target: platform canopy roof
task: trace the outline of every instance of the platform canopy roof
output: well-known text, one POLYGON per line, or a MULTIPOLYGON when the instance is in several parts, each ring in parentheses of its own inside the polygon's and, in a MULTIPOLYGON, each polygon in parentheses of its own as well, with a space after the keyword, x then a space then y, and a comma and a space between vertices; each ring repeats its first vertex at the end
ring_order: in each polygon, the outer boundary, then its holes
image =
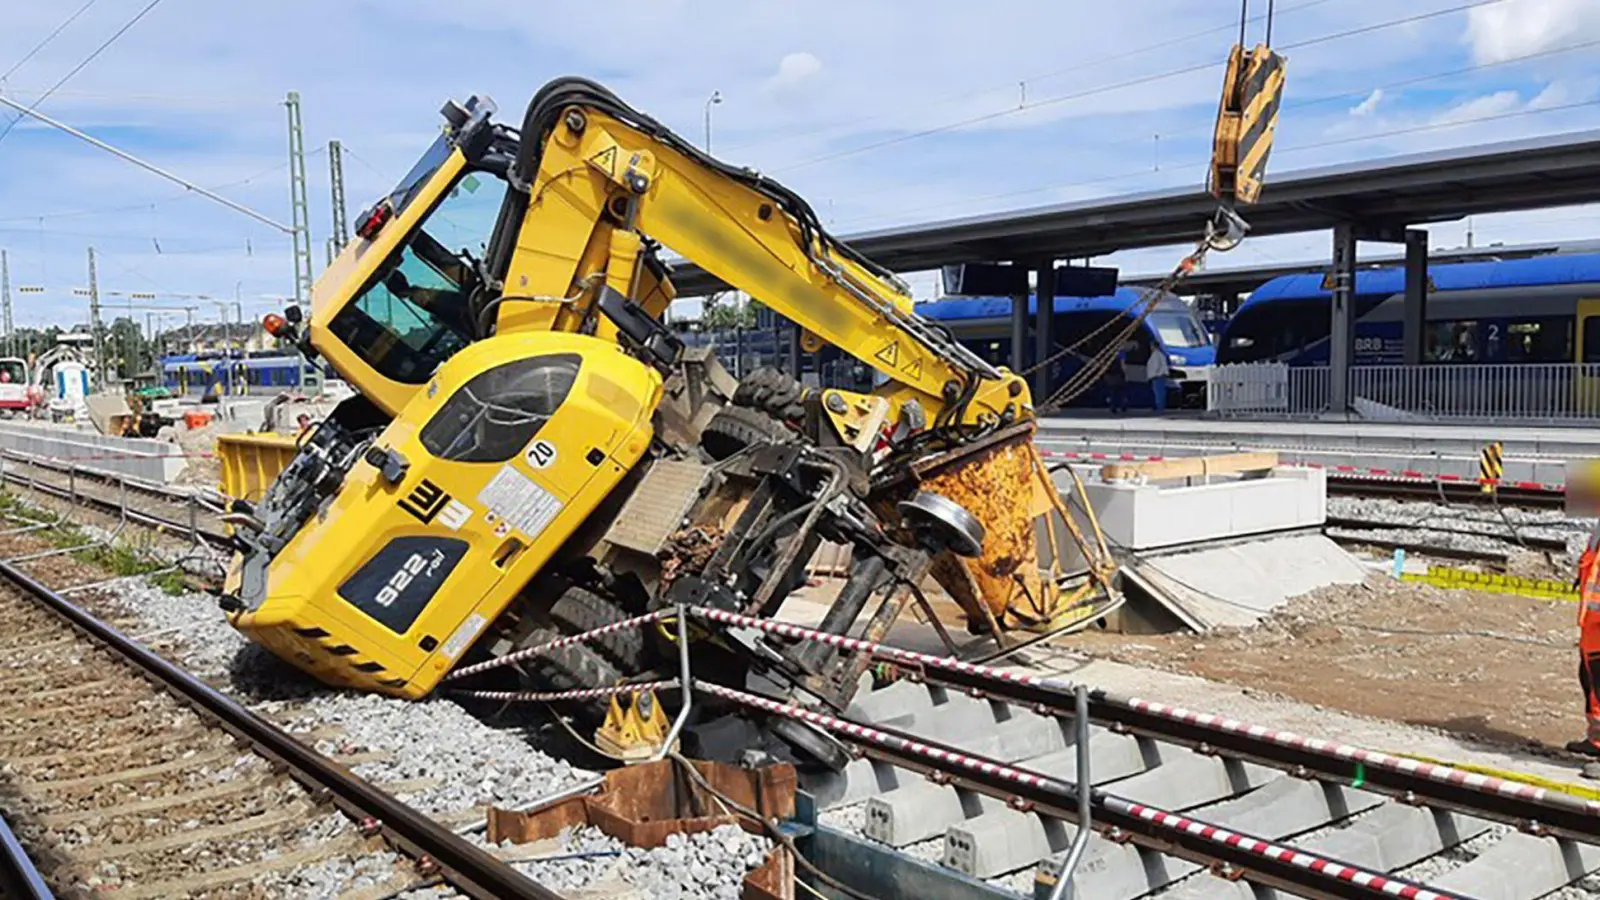
MULTIPOLYGON (((1376 227, 1399 227, 1454 220, 1471 215, 1600 202, 1600 129, 1290 172, 1269 180, 1259 203, 1244 210, 1254 236, 1322 231, 1344 221, 1376 227)), ((1193 242, 1216 209, 1216 201, 1202 189, 1169 189, 891 228, 844 236, 843 240, 874 261, 896 271, 920 271, 956 263, 1055 260, 1102 256, 1116 251, 1193 242)), ((727 287, 697 266, 675 263, 673 280, 681 296, 704 295, 727 287)))

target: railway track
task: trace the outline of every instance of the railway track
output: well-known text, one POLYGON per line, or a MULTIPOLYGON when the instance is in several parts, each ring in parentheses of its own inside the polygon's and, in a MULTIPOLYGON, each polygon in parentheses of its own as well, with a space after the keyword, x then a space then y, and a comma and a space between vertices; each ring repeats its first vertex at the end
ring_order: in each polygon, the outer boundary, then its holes
POLYGON ((19 489, 88 508, 119 519, 125 516, 130 523, 176 537, 197 541, 213 547, 230 548, 231 542, 217 514, 194 492, 141 482, 54 461, 8 451, 0 454, 0 478, 19 489))
MULTIPOLYGON (((1492 897, 1544 897, 1600 869, 1598 808, 1554 793, 1185 712, 1157 703, 1096 693, 1089 697, 1092 829, 1076 887, 1081 897, 1376 897, 1473 897, 1481 886, 1496 885, 1492 897)), ((909 677, 864 695, 842 716, 826 716, 704 683, 700 693, 807 720, 848 744, 860 758, 844 771, 807 781, 822 809, 819 832, 851 845, 864 881, 883 875, 873 851, 892 849, 903 874, 958 887, 957 896, 1005 899, 1047 890, 1075 834, 1076 756, 1071 728, 1073 699, 1062 685, 881 648, 874 651, 909 677)), ((805 638, 803 628, 707 617, 805 638)))
MULTIPOLYGON (((137 898, 273 895, 251 885, 276 873, 333 859, 398 852, 416 861, 419 873, 405 888, 442 880, 462 895, 477 898, 522 897, 549 900, 557 896, 432 819, 347 771, 360 758, 331 758, 183 670, 8 562, 0 562, 0 618, 5 636, 0 680, 0 811, 17 841, 0 841, 0 873, 21 870, 15 851, 25 847, 46 883, 58 893, 137 898)), ((38 895, 3 879, 8 898, 38 895)))
MULTIPOLYGON (((1106 900, 1158 896, 1181 899, 1278 897, 1538 898, 1573 884, 1600 867, 1600 804, 1539 788, 1200 714, 1156 702, 1095 691, 1086 697, 1092 830, 1074 885, 1078 896, 1106 900)), ((840 716, 802 709, 721 687, 699 684, 705 692, 826 729, 861 757, 842 772, 811 781, 824 823, 854 845, 863 875, 878 865, 870 849, 885 846, 922 861, 920 871, 906 863, 899 877, 947 877, 965 886, 957 896, 999 898, 1048 890, 1076 833, 1077 756, 1068 723, 1076 717, 1074 692, 1061 682, 823 635, 794 626, 701 610, 706 619, 870 653, 908 676, 862 696, 840 716)))

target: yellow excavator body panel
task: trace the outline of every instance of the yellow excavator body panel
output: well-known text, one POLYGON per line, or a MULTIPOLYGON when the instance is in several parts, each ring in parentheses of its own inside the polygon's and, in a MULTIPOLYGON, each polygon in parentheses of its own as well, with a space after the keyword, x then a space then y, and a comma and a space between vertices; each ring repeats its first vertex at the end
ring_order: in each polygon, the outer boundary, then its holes
POLYGON ((538 332, 492 336, 458 352, 408 401, 347 476, 330 503, 309 519, 272 562, 264 601, 254 609, 232 614, 235 627, 321 681, 413 698, 426 695, 640 459, 653 437, 651 416, 662 395, 659 372, 627 355, 612 341, 568 333, 538 332))

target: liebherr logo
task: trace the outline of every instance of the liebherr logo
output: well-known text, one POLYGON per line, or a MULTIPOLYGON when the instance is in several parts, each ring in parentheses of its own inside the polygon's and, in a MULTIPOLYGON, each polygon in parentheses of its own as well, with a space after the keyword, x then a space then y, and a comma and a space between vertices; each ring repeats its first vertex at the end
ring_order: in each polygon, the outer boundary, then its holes
POLYGON ((439 486, 427 479, 423 479, 409 495, 398 502, 399 507, 412 515, 424 524, 430 524, 451 499, 450 495, 439 486))
POLYGON ((432 576, 444 561, 444 554, 435 548, 430 554, 412 553, 402 567, 395 572, 374 599, 379 606, 389 607, 418 576, 432 576))

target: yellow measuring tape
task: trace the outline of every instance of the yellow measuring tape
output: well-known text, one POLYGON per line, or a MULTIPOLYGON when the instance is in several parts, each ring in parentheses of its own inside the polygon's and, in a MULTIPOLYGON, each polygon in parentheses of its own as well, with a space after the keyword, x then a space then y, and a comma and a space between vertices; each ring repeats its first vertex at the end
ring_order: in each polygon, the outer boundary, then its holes
POLYGON ((1445 567, 1430 566, 1426 573, 1402 572, 1401 580, 1426 583, 1445 588, 1481 590, 1487 592, 1524 596, 1533 598, 1577 602, 1579 595, 1569 582, 1481 572, 1445 567))
POLYGON ((1587 800, 1600 801, 1600 787, 1592 787, 1526 773, 1504 770, 1476 764, 1446 761, 1411 753, 1391 753, 1393 755, 1435 765, 1445 766, 1467 772, 1494 777, 1507 781, 1525 784, 1587 800))

